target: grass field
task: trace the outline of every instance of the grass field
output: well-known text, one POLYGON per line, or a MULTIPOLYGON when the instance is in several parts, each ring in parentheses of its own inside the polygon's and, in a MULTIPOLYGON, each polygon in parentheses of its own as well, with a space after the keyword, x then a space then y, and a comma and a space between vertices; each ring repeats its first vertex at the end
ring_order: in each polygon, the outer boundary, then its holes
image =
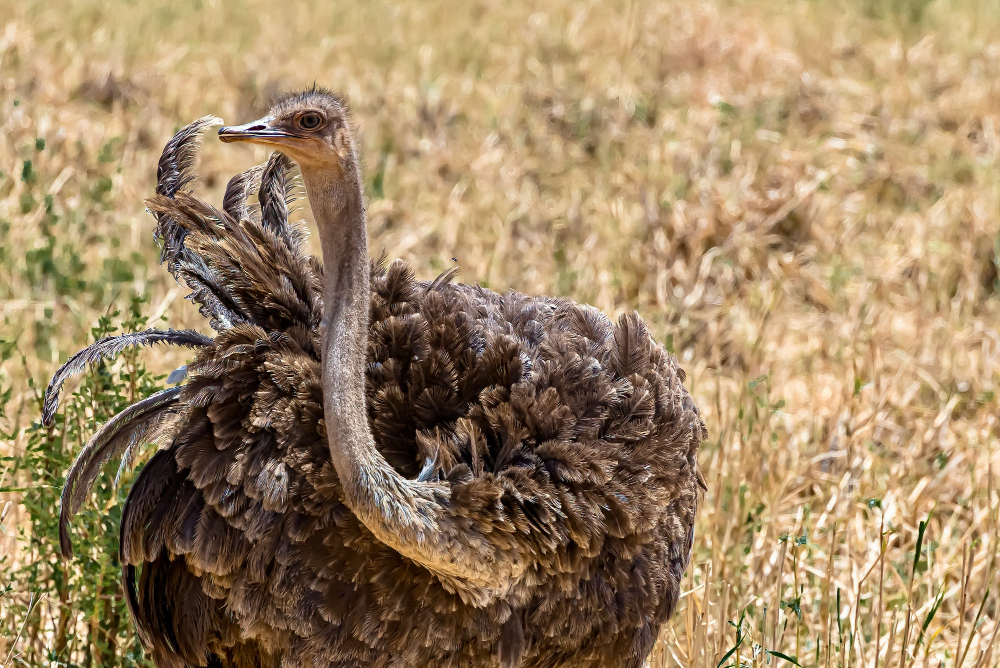
MULTIPOLYGON (((136 294, 147 300, 132 311, 171 327, 207 327, 158 261, 142 199, 151 194, 160 148, 178 127, 209 112, 235 123, 255 119, 276 91, 320 82, 348 94, 362 136, 373 250, 405 258, 426 278, 458 262, 463 281, 573 297, 615 314, 635 308, 680 358, 711 433, 700 458, 709 483, 681 605, 654 652, 650 666, 776 665, 793 659, 803 666, 994 667, 1000 664, 998 570, 1000 311, 1000 6, 989 0, 790 0, 419 2, 246 3, 179 0, 157 8, 141 2, 0 0, 0 402, 0 517, 0 666, 94 664, 88 646, 131 666, 140 661, 127 623, 106 622, 120 607, 120 590, 97 587, 84 607, 74 583, 116 581, 99 541, 90 556, 64 565, 43 533, 66 460, 107 408, 89 384, 77 431, 57 442, 36 428, 40 388, 104 315, 120 324, 136 294), (37 452, 52 470, 27 471, 21 454, 37 452)), ((218 201, 229 176, 265 158, 264 152, 206 141, 200 188, 218 201)), ((183 353, 156 350, 106 372, 149 384, 186 360, 183 353)), ((91 512, 115 546, 114 494, 91 512)))

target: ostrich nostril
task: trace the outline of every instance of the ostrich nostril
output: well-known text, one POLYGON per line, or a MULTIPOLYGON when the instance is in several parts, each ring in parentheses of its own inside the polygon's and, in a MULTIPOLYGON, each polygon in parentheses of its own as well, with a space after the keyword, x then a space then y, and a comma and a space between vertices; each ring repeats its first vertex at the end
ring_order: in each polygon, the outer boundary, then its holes
POLYGON ((262 124, 258 124, 253 126, 249 128, 247 128, 247 130, 253 132, 262 131, 266 130, 266 126, 262 124))

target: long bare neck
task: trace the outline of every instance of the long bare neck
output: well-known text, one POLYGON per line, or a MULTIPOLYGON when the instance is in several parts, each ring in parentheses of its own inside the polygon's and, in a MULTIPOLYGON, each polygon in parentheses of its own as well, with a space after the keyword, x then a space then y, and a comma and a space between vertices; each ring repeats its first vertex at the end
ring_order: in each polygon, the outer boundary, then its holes
POLYGON ((364 377, 370 297, 370 273, 366 223, 359 175, 355 166, 351 172, 305 172, 304 177, 309 198, 318 224, 324 262, 323 364, 325 391, 326 427, 334 445, 333 435, 337 434, 336 444, 346 444, 369 437, 364 392, 364 377))
POLYGON ((370 293, 370 272, 366 223, 360 178, 356 164, 345 173, 332 166, 329 170, 303 170, 303 177, 319 231, 324 263, 324 301, 322 331, 322 365, 324 396, 324 418, 332 459, 343 486, 347 504, 361 517, 370 503, 371 476, 386 477, 392 470, 376 450, 368 422, 365 395, 365 371, 370 293))
POLYGON ((450 487, 442 484, 407 480, 391 467, 377 449, 369 426, 365 393, 365 376, 370 298, 370 263, 360 175, 356 163, 345 173, 336 168, 325 170, 302 169, 307 192, 319 230, 325 275, 322 359, 325 426, 332 460, 344 491, 344 502, 377 539, 447 580, 471 601, 482 604, 503 593, 523 570, 524 560, 512 559, 490 543, 486 535, 473 532, 449 510, 450 487))

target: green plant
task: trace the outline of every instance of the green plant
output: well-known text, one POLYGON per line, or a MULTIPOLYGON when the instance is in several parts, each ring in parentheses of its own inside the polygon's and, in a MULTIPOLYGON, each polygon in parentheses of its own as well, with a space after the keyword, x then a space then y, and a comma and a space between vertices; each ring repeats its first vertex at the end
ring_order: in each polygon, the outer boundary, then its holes
MULTIPOLYGON (((150 374, 131 350, 113 367, 101 365, 89 370, 74 393, 68 397, 54 424, 46 429, 37 421, 27 428, 27 443, 23 451, 0 458, 0 470, 7 472, 0 493, 18 493, 25 513, 16 529, 21 564, 8 572, 0 603, 0 616, 6 633, 12 634, 7 652, 21 665, 100 666, 150 666, 128 621, 120 580, 117 528, 130 479, 126 478, 118 488, 114 484, 115 465, 106 466, 80 515, 73 521, 74 556, 64 560, 59 553, 58 526, 59 499, 65 472, 96 427, 130 404, 154 392, 163 378, 150 374)), ((125 315, 118 312, 102 317, 90 333, 95 340, 119 330, 135 331, 144 327, 147 320, 142 314, 143 299, 133 297, 125 315)), ((42 395, 38 387, 31 383, 40 410, 42 395)))

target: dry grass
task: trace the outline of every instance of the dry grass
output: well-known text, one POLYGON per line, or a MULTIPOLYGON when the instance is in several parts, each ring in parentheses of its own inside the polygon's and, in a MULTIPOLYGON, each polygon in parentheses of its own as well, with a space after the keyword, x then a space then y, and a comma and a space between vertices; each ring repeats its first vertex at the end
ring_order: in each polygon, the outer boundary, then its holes
MULTIPOLYGON (((712 434, 701 459, 710 482, 683 602, 651 660, 652 666, 716 666, 741 634, 744 642, 725 661, 757 666, 776 661, 753 645, 797 656, 802 666, 957 666, 997 666, 998 591, 997 382, 1000 377, 1000 39, 1000 13, 988 0, 846 0, 828 3, 745 1, 654 2, 366 3, 177 2, 155 10, 144 3, 6 1, 0 5, 0 301, 3 339, 16 339, 24 363, 13 357, 0 372, 0 385, 12 388, 8 429, 38 418, 28 376, 40 382, 80 343, 97 316, 138 290, 175 326, 205 326, 156 261, 142 199, 151 191, 159 149, 177 126, 208 112, 242 123, 263 108, 272 92, 318 80, 348 94, 364 139, 374 246, 409 260, 427 277, 458 261, 464 280, 574 297, 615 313, 636 308, 678 352, 712 434), (37 192, 50 194, 57 244, 45 255, 46 203, 21 176, 30 158, 37 192), (928 521, 914 578, 919 522, 928 521), (86 290, 66 285, 65 275, 87 280, 86 290)), ((227 176, 264 156, 211 142, 206 146, 202 188, 219 197, 227 176)), ((173 353, 149 356, 160 372, 183 361, 173 353)))

